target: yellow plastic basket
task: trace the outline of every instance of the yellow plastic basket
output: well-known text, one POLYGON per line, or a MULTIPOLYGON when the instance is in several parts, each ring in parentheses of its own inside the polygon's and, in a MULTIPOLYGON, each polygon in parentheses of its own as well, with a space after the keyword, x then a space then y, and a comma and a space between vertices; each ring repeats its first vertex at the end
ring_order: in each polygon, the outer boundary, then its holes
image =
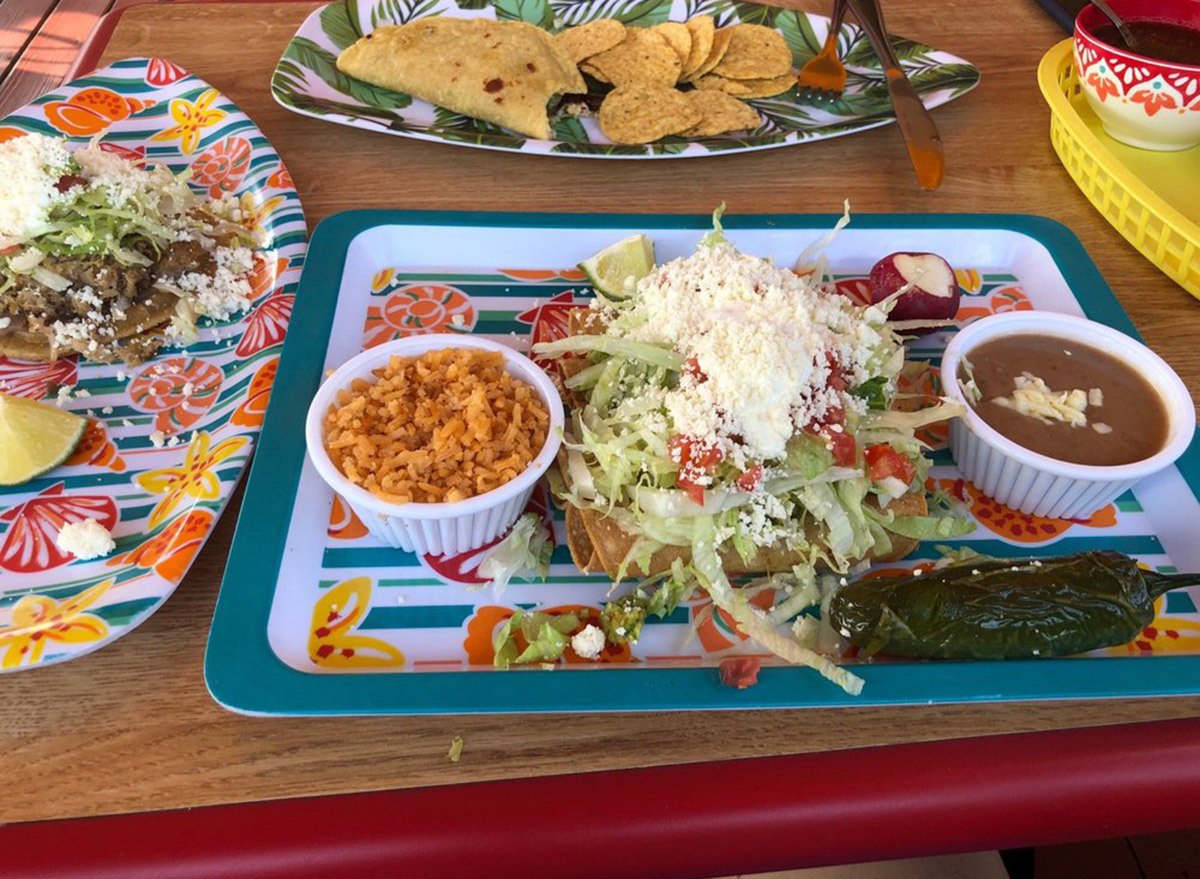
POLYGON ((1067 39, 1054 46, 1042 59, 1038 72, 1039 86, 1051 110, 1051 140, 1056 153, 1077 185, 1104 217, 1144 256, 1192 295, 1200 297, 1200 181, 1195 149, 1172 153, 1136 149, 1117 142, 1106 135, 1081 93, 1072 57, 1072 39, 1067 39))

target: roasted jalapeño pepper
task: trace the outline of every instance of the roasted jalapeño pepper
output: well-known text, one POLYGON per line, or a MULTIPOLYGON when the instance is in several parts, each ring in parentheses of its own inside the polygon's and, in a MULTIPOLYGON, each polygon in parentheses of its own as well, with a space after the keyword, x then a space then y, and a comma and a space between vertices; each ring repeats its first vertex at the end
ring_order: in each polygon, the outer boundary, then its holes
POLYGON ((964 562, 916 576, 862 580, 842 588, 831 602, 830 619, 833 628, 868 655, 879 652, 903 657, 959 659, 1002 659, 1073 654, 1129 642, 1154 618, 1154 599, 1171 589, 1200 584, 1200 574, 1165 575, 1139 568, 1135 560, 1115 551, 1089 551, 1063 557, 1021 561, 992 559, 964 562))

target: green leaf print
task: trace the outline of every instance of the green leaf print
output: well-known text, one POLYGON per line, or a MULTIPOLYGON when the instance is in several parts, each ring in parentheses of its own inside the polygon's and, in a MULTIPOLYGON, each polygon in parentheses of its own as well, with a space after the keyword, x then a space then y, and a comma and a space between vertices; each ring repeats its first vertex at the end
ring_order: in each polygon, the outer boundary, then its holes
POLYGON ((440 0, 382 0, 371 9, 371 18, 372 28, 385 24, 404 24, 414 20, 435 14, 440 4, 440 0))
POLYGON ((806 13, 788 10, 781 10, 775 20, 774 25, 782 34, 792 53, 794 66, 801 67, 821 50, 822 42, 818 38, 806 13))
POLYGON ((590 142, 580 118, 566 116, 553 121, 554 138, 559 141, 570 142, 590 142))
POLYGON ((738 0, 734 0, 729 5, 731 11, 736 13, 739 23, 756 24, 768 27, 775 27, 775 23, 778 16, 785 11, 778 8, 738 0))
POLYGON ((304 37, 294 37, 285 50, 283 57, 295 61, 315 74, 332 88, 369 106, 387 109, 407 107, 411 104, 411 96, 375 86, 348 76, 337 69, 334 55, 304 37))
POLYGON ((333 3, 323 8, 319 16, 322 30, 337 49, 342 50, 356 42, 362 35, 357 26, 357 22, 350 18, 349 0, 343 0, 343 2, 333 3))
POLYGON ((589 0, 559 0, 553 3, 552 9, 555 19, 564 26, 575 26, 598 18, 614 18, 629 26, 649 26, 667 21, 672 5, 671 0, 598 0, 594 3, 589 0))
POLYGON ((494 5, 497 19, 522 21, 549 29, 554 24, 554 14, 547 0, 495 0, 494 5))
POLYGON ((456 6, 460 9, 467 9, 476 10, 489 8, 492 4, 492 0, 455 0, 456 6))
POLYGON ((651 152, 647 147, 639 145, 598 144, 586 143, 559 143, 552 148, 551 152, 559 154, 579 155, 643 156, 651 152))
MULTIPOLYGON (((843 63, 848 66, 882 69, 882 65, 871 44, 862 31, 858 37, 842 57, 843 63)), ((935 63, 928 57, 937 51, 923 44, 889 34, 889 40, 899 60, 907 66, 906 62, 914 62, 935 63)))

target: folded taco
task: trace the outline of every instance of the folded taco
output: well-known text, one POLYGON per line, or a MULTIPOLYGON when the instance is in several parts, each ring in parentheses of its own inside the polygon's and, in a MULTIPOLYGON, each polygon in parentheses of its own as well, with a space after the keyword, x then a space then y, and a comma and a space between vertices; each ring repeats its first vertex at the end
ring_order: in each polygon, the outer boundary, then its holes
POLYGON ((545 30, 524 22, 438 16, 378 28, 343 51, 337 59, 338 69, 349 76, 418 98, 465 115, 500 125, 541 140, 551 138, 547 104, 554 95, 586 93, 586 86, 571 56, 545 30))

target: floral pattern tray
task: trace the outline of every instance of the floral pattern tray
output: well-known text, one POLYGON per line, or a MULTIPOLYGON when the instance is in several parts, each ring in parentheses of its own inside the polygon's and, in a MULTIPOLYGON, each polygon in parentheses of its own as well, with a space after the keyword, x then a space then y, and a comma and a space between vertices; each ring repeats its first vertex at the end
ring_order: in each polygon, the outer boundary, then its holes
MULTIPOLYGON (((336 69, 336 55, 379 25, 400 24, 431 15, 522 20, 554 31, 598 18, 615 18, 630 26, 649 26, 670 20, 680 21, 706 12, 721 26, 745 22, 775 27, 789 44, 797 70, 821 49, 829 29, 829 20, 823 16, 733 0, 339 0, 311 13, 288 45, 270 81, 274 97, 286 109, 332 122, 403 136, 488 149, 595 158, 676 158, 761 150, 852 133, 895 121, 881 67, 862 30, 846 23, 839 34, 839 52, 849 71, 847 89, 838 101, 816 101, 801 96, 795 88, 777 97, 751 101, 764 120, 755 131, 692 139, 670 137, 648 145, 615 145, 601 134, 595 119, 564 118, 554 124, 555 140, 536 140, 346 76, 336 69)), ((937 107, 964 94, 978 84, 979 70, 961 58, 903 38, 892 37, 895 49, 910 80, 928 107, 937 107)))
MULTIPOLYGON (((549 580, 511 584, 500 600, 477 588, 480 551, 453 557, 421 557, 381 545, 325 485, 305 458, 302 425, 309 402, 324 373, 365 348, 398 336, 434 332, 476 332, 520 348, 564 334, 568 313, 586 303, 591 292, 573 264, 616 239, 643 230, 655 239, 660 260, 690 252, 710 221, 708 217, 350 212, 333 216, 317 229, 265 434, 273 455, 253 468, 209 642, 205 676, 216 700, 238 711, 271 714, 380 713, 718 708, 1043 698, 1200 692, 1200 589, 1170 593, 1158 606, 1158 618, 1132 643, 1084 658, 1002 663, 872 663, 855 665, 867 683, 861 697, 850 697, 805 668, 766 667, 757 686, 741 691, 719 687, 715 665, 726 656, 755 649, 699 596, 665 619, 649 621, 637 646, 607 652, 598 664, 569 655, 549 672, 538 668, 492 669, 492 632, 517 608, 537 607, 552 613, 599 606, 610 586, 604 576, 580 574, 565 546, 562 517, 540 493, 530 503, 556 539, 549 580)), ((1034 308, 1088 315, 1133 335, 1134 329, 1073 234, 1047 219, 998 215, 857 216, 827 250, 840 287, 851 296, 861 291, 874 256, 895 250, 937 250, 956 264, 964 291, 960 323, 991 313, 1034 308)), ((1038 519, 1007 510, 961 479, 946 451, 944 433, 933 429, 923 438, 937 449, 931 480, 963 500, 977 528, 959 542, 996 556, 1049 555, 1101 547, 1123 550, 1163 570, 1200 568, 1193 526, 1199 515, 1200 457, 1195 447, 1181 462, 1084 521, 1038 519)), ((726 217, 726 232, 744 249, 788 265, 837 218, 791 215, 726 217)), ((936 362, 949 334, 939 333, 911 344, 910 354, 936 362)), ((909 558, 865 574, 886 577, 938 556, 924 545, 909 558)))
POLYGON ((67 463, 25 485, 0 489, 0 672, 64 661, 104 646, 144 621, 171 594, 206 541, 250 457, 272 387, 306 249, 306 226, 295 188, 277 153, 252 121, 216 89, 166 60, 130 57, 60 87, 0 121, 0 142, 34 131, 83 143, 99 135, 101 148, 130 159, 162 163, 179 172, 190 169, 193 189, 210 197, 237 195, 252 223, 269 233, 271 245, 256 252, 253 310, 220 325, 202 320, 199 340, 185 348, 164 347, 156 357, 136 367, 94 363, 72 356, 47 365, 0 358, 0 390, 33 399, 55 400, 61 387, 71 391, 65 407, 90 418, 83 441, 67 463), (113 532, 117 549, 107 558, 79 562, 54 546, 60 524, 94 517, 113 532), (157 448, 150 438, 157 430, 167 439, 157 448))

